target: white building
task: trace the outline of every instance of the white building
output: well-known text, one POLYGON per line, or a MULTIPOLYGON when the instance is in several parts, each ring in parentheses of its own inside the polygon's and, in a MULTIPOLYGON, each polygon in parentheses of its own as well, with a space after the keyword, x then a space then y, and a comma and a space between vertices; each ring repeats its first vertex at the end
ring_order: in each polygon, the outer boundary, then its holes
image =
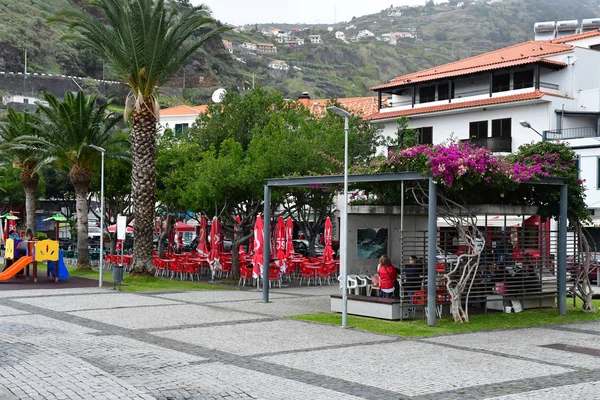
POLYGON ((252 51, 256 51, 257 49, 257 45, 253 43, 248 42, 244 42, 241 46, 242 47, 252 51))
POLYGON ((321 36, 322 35, 309 35, 309 39, 311 43, 315 44, 319 44, 322 43, 321 36))
POLYGON ((369 30, 365 29, 366 30, 360 30, 357 35, 356 37, 360 39, 360 38, 367 37, 373 37, 375 36, 374 33, 369 30))
POLYGON ((46 106, 50 105, 46 101, 35 97, 30 96, 14 95, 6 95, 2 97, 2 102, 4 106, 10 103, 16 103, 34 105, 38 102, 46 106))
POLYGON ((208 111, 208 107, 205 105, 195 106, 181 105, 160 110, 159 133, 161 133, 166 129, 172 129, 175 133, 178 136, 182 134, 190 127, 194 124, 199 115, 208 111))
POLYGON ((283 71, 287 71, 289 70, 289 66, 285 61, 281 60, 274 60, 269 63, 268 67, 272 69, 282 70, 283 71))
POLYGON ((346 40, 345 33, 341 31, 337 31, 335 34, 336 39, 342 40, 346 40))
POLYGON ((523 144, 545 140, 567 140, 580 157, 581 178, 586 180, 588 207, 600 210, 600 76, 597 69, 600 64, 600 31, 596 30, 548 41, 530 41, 455 62, 395 78, 388 83, 373 87, 382 100, 391 96, 391 103, 384 109, 380 104, 378 112, 365 118, 375 123, 383 123, 385 136, 393 137, 396 133, 398 117, 409 117, 409 127, 419 131, 421 143, 439 143, 451 137, 461 140, 470 140, 473 144, 485 147, 495 152, 514 152, 523 144), (525 119, 533 129, 525 128, 519 123, 525 119))

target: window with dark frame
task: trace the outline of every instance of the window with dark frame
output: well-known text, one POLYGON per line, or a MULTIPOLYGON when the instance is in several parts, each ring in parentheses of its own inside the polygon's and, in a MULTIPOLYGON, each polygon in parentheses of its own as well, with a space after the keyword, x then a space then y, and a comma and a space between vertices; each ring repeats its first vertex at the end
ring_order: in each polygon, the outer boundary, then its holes
POLYGON ((488 137, 488 121, 486 120, 484 121, 480 121, 470 122, 469 127, 469 138, 480 139, 484 139, 488 137))
POLYGON ((492 131, 491 137, 496 138, 511 138, 511 118, 492 120, 492 131))
POLYGON ((492 92, 496 93, 497 92, 509 91, 510 89, 510 73, 505 73, 507 74, 503 74, 493 75, 492 82, 492 92))
POLYGON ((521 71, 513 73, 513 85, 514 89, 530 88, 534 86, 534 70, 524 70, 526 71, 521 71))
POLYGON ((449 98, 449 84, 447 83, 443 84, 439 84, 438 87, 438 100, 448 100, 449 98))
POLYGON ((178 137, 182 136, 185 132, 187 129, 189 124, 185 123, 181 124, 175 124, 175 136, 178 137))
POLYGON ((419 144, 433 144, 433 127, 423 127, 419 128, 416 128, 415 131, 418 132, 419 136, 419 144))
POLYGON ((435 100, 435 85, 431 85, 433 86, 426 86, 419 88, 419 103, 423 103, 436 101, 435 100))

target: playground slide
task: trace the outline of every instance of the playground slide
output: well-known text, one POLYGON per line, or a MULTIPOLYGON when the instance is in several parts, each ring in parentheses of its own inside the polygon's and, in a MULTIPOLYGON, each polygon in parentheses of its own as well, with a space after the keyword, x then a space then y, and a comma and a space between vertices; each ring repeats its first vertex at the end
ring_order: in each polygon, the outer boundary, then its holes
POLYGON ((0 274, 0 281, 2 281, 10 279, 29 264, 33 262, 33 258, 29 256, 23 256, 20 258, 7 269, 0 274))

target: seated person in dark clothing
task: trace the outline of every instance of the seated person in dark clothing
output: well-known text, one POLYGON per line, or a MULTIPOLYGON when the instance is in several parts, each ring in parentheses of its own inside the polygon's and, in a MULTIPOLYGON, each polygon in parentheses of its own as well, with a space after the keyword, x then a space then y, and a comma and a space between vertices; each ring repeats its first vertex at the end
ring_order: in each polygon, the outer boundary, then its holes
POLYGON ((422 289, 422 276, 424 273, 424 266, 422 262, 418 257, 413 255, 409 257, 409 264, 405 266, 404 277, 404 290, 411 299, 415 291, 422 289))

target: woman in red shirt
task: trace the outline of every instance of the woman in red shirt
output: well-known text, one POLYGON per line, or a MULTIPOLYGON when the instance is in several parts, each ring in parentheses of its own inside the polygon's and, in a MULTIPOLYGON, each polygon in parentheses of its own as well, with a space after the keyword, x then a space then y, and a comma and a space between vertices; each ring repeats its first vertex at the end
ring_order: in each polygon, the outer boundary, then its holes
POLYGON ((379 293, 379 297, 388 298, 392 298, 395 289, 395 285, 397 281, 397 272, 393 265, 388 257, 384 255, 380 258, 380 262, 378 268, 378 273, 380 280, 379 284, 380 288, 379 293))

